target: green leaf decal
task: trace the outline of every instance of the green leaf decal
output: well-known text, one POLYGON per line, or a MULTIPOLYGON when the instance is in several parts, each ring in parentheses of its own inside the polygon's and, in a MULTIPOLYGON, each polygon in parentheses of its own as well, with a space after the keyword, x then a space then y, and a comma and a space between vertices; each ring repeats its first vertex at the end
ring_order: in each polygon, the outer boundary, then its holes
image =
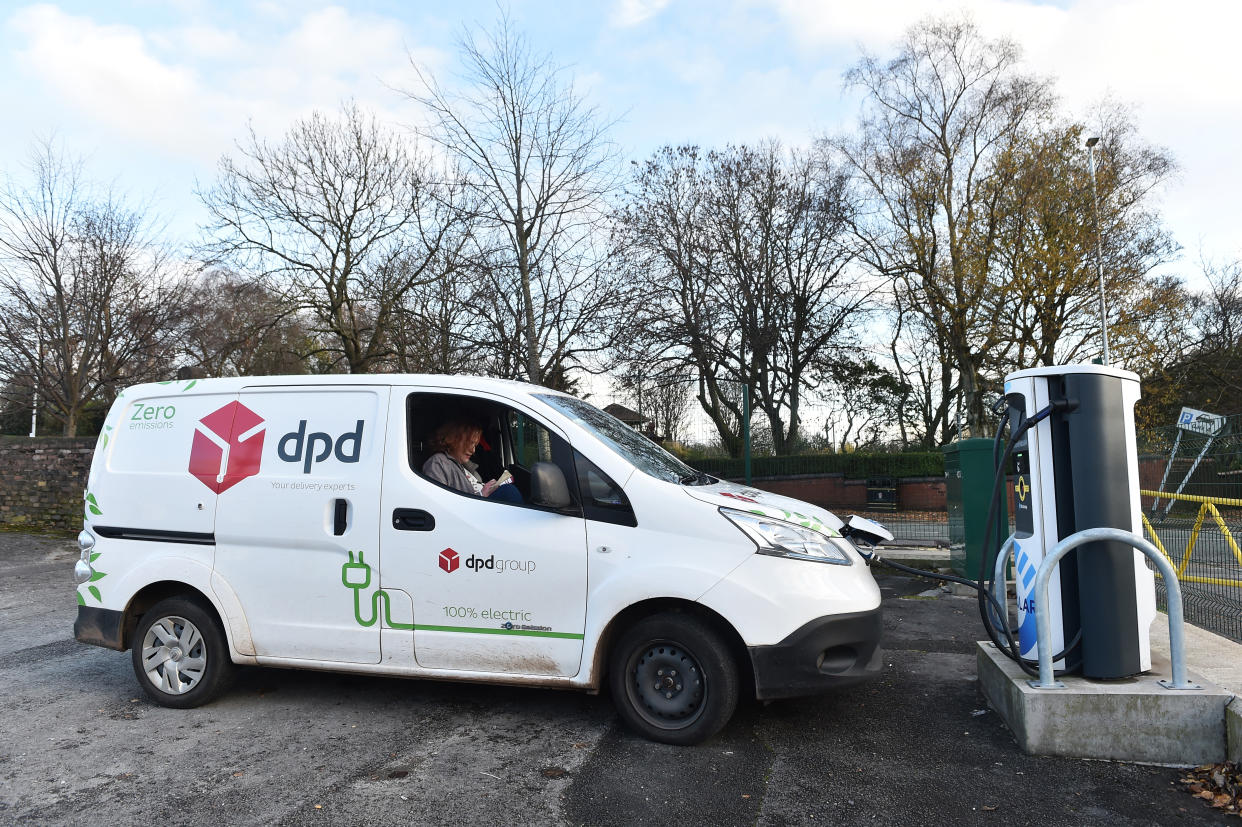
POLYGON ((90 585, 87 588, 90 593, 94 596, 97 601, 102 602, 102 598, 100 592, 97 587, 90 585))
POLYGON ((88 492, 85 498, 87 502, 97 505, 97 501, 94 495, 88 492))
POLYGON ((75 594, 76 600, 78 605, 85 605, 85 601, 80 592, 75 590, 75 594))
POLYGON ((198 380, 191 380, 186 387, 182 389, 182 392, 187 391, 196 385, 198 380))
POLYGON ((88 506, 88 510, 95 515, 101 515, 102 511, 96 506, 92 504, 88 506))
POLYGON ((105 577, 107 573, 101 572, 94 572, 88 582, 95 582, 105 577))
POLYGON ((91 554, 89 558, 89 562, 92 563, 96 561, 100 557, 102 553, 100 552, 96 552, 91 554))

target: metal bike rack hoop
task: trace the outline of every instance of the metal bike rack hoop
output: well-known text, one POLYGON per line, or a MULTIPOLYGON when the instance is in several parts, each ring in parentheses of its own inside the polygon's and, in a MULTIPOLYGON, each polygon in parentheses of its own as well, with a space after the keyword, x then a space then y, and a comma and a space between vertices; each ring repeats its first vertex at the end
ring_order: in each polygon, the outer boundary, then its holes
POLYGON ((1037 572, 1035 586, 1035 611, 1039 672, 1039 681, 1028 681, 1032 687, 1039 689, 1057 689, 1065 686, 1055 680, 1052 658, 1052 637, 1047 615, 1047 606, 1050 578, 1062 558, 1071 551, 1087 543, 1102 541, 1121 542, 1137 549, 1153 561, 1163 577, 1166 589, 1172 671, 1172 681, 1158 681, 1164 688, 1172 690, 1194 690, 1202 687, 1188 682, 1186 674, 1182 600, 1180 584, 1172 564, 1152 543, 1127 531, 1101 527, 1079 531, 1060 541, 1042 561, 1037 572))

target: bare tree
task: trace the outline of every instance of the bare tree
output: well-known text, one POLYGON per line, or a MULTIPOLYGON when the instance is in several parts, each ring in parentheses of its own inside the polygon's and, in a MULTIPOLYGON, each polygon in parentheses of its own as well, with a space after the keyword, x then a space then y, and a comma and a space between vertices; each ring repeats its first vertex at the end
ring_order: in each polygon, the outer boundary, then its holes
POLYGON ((459 194, 449 174, 436 172, 428 160, 411 155, 397 136, 351 102, 335 120, 318 113, 296 123, 279 143, 268 143, 251 130, 238 159, 222 158, 217 186, 200 194, 212 217, 208 255, 240 272, 256 272, 279 294, 305 312, 328 349, 354 373, 375 369, 392 356, 391 335, 396 310, 411 287, 445 276, 460 262, 455 248, 465 243, 455 202, 459 194))
POLYGON ((835 381, 831 384, 825 398, 828 410, 825 427, 833 450, 843 453, 851 449, 873 449, 881 445, 891 433, 893 424, 900 419, 900 400, 908 390, 896 376, 869 359, 841 361, 837 366, 835 381))
POLYGON ((183 338, 183 351, 191 365, 212 376, 248 376, 306 373, 306 356, 317 349, 298 317, 296 308, 259 282, 226 270, 210 270, 188 291, 187 302, 188 311, 183 338))
POLYGON ((123 384, 170 374, 176 334, 185 311, 183 298, 186 278, 170 254, 153 241, 150 221, 144 212, 130 208, 112 192, 97 193, 83 177, 82 165, 46 142, 37 147, 29 169, 33 182, 26 188, 10 182, 0 196, 0 373, 9 378, 8 388, 28 396, 35 385, 46 407, 63 426, 64 435, 75 435, 82 415, 91 404, 109 400, 123 384))
MULTIPOLYGON (((895 289, 904 294, 904 306, 923 315, 936 334, 934 342, 946 348, 940 359, 953 365, 969 427, 978 429, 984 415, 980 384, 986 374, 981 362, 1004 339, 1005 320, 997 318, 987 298, 994 287, 989 278, 998 249, 998 200, 1007 187, 995 159, 1047 116, 1053 101, 1049 82, 1020 72, 1018 46, 1007 40, 986 40, 969 19, 926 20, 907 31, 896 57, 886 62, 867 55, 847 74, 847 83, 865 94, 864 111, 857 134, 833 142, 870 193, 872 209, 859 222, 860 234, 867 242, 866 259, 875 270, 893 280, 895 289)), ((947 385, 938 393, 942 400, 953 395, 947 385)))
POLYGON ((467 31, 459 41, 464 67, 461 91, 451 90, 415 64, 419 88, 407 94, 429 111, 431 124, 419 134, 436 142, 464 171, 473 195, 471 219, 489 261, 490 299, 482 313, 483 331, 475 331, 492 353, 492 369, 505 376, 524 377, 533 383, 562 383, 567 370, 589 353, 601 353, 617 330, 616 315, 621 308, 606 228, 606 197, 615 185, 616 150, 606 137, 609 125, 564 78, 564 71, 536 54, 503 16, 494 30, 477 37, 467 31))
POLYGON ((741 382, 753 389, 755 406, 767 423, 773 451, 784 454, 799 442, 801 398, 820 382, 853 341, 852 334, 869 293, 845 272, 855 253, 849 232, 852 205, 843 175, 818 156, 786 152, 774 142, 754 147, 730 147, 701 156, 696 147, 664 148, 638 168, 634 193, 623 218, 636 258, 634 265, 644 299, 635 317, 633 342, 642 346, 639 359, 656 372, 691 372, 700 377, 699 399, 732 454, 740 450, 740 407, 725 385, 741 382))
POLYGON ((692 389, 696 386, 693 377, 681 376, 652 376, 646 372, 641 364, 628 363, 629 370, 615 379, 615 387, 633 406, 635 411, 648 418, 653 433, 656 437, 674 442, 684 441, 692 389))
POLYGON ((948 349, 943 341, 938 341, 939 330, 929 323, 925 315, 906 304, 907 294, 898 289, 890 296, 892 325, 888 346, 890 360, 899 388, 895 402, 895 417, 902 446, 918 445, 924 448, 933 448, 949 441, 953 424, 951 417, 957 390, 952 363, 940 358, 948 349))
POLYGON ((1142 427, 1164 426, 1174 422, 1181 407, 1186 406, 1227 414, 1242 411, 1242 297, 1242 259, 1221 262, 1204 259, 1199 263, 1206 287, 1195 294, 1169 279, 1147 297, 1151 313, 1144 332, 1154 347, 1142 357, 1138 366, 1144 376, 1143 397, 1137 408, 1136 419, 1142 427))

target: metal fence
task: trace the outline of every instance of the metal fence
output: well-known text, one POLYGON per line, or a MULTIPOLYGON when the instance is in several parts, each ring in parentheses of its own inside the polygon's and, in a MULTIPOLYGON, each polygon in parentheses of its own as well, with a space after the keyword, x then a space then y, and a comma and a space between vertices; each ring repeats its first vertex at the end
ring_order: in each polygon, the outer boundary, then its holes
MULTIPOLYGON (((1174 425, 1142 431, 1137 435, 1145 533, 1167 556, 1178 572, 1187 622, 1237 641, 1242 641, 1242 561, 1237 538, 1242 532, 1242 415, 1234 415, 1212 423, 1209 434, 1174 425)), ((1157 595, 1162 609, 1165 604, 1165 589, 1158 578, 1157 595)))
MULTIPOLYGON (((1175 568, 1181 587, 1186 620, 1195 625, 1242 643, 1242 557, 1237 538, 1242 532, 1242 499, 1220 498, 1143 491, 1145 502, 1157 502, 1157 498, 1174 497, 1178 507, 1188 506, 1194 508, 1193 517, 1186 511, 1166 517, 1158 513, 1152 521, 1144 514, 1144 533, 1165 555, 1175 568)), ((1166 592, 1157 572, 1157 598, 1161 608, 1165 608, 1166 592)))

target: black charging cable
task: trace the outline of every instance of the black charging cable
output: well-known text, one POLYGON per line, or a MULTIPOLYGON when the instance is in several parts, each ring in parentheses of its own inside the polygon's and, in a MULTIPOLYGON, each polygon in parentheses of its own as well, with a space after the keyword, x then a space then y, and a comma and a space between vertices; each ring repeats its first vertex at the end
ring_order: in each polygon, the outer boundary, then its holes
MULTIPOLYGON (((997 629, 989 610, 989 602, 994 610, 997 603, 994 594, 996 557, 1001 547, 992 548, 994 528, 999 514, 1000 497, 1005 489, 1005 472, 1016 445, 1026 433, 1055 412, 1073 410, 1078 406, 1072 400, 1055 400, 1031 417, 1023 417, 1013 426, 1003 452, 998 458, 996 450, 1006 423, 1005 413, 1011 408, 1010 397, 1021 398, 1017 393, 1000 398, 992 410, 1000 417, 993 447, 993 454, 996 470, 984 535, 984 552, 980 557, 979 581, 980 587, 978 604, 982 622, 993 644, 1031 676, 1038 676, 1037 661, 1022 657, 1014 632, 1008 625, 1008 612, 1002 608, 995 617, 1004 619, 1001 630, 997 629), (989 598, 985 603, 984 594, 989 598)), ((1081 630, 1068 646, 1052 657, 1053 662, 1064 659, 1081 643, 1081 630)))
MULTIPOLYGON (((979 580, 975 581, 962 577, 923 570, 885 559, 876 553, 858 549, 865 559, 899 571, 936 580, 960 584, 975 589, 983 625, 994 645, 1030 675, 1038 677, 1037 661, 1023 658, 1014 635, 1015 630, 1009 627, 1007 609, 994 593, 996 555, 1000 553, 1000 547, 991 549, 991 540, 999 509, 999 498, 1004 489, 1005 470, 1015 447, 1025 433, 1057 411, 1073 409, 1076 405, 1064 400, 1054 401, 1030 418, 1023 417, 1012 430, 1003 452, 998 452, 1006 421, 1004 415, 1009 409, 1010 395, 1000 398, 992 411, 1001 417, 993 442, 993 461, 996 469, 987 519, 985 523, 984 548, 981 555, 979 580), (1001 619, 999 632, 993 619, 1001 619)), ((1082 639, 1080 631, 1065 649, 1053 656, 1053 661, 1062 660, 1076 648, 1082 639)))

